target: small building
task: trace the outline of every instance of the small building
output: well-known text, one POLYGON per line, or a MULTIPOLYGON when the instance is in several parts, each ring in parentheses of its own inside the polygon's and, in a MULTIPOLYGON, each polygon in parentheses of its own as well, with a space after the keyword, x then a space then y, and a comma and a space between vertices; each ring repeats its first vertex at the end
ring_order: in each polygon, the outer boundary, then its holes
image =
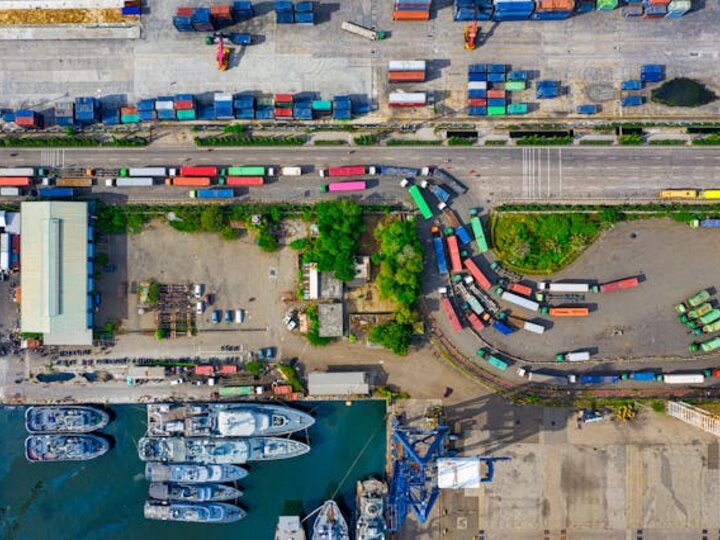
POLYGON ((355 258, 355 274, 354 279, 347 283, 347 286, 352 288, 365 286, 370 279, 371 265, 369 256, 360 256, 355 258))
POLYGON ((338 279, 330 272, 320 272, 319 279, 319 295, 320 299, 331 299, 338 300, 342 299, 343 293, 343 282, 338 279))
POLYGON ((322 304, 318 304, 318 318, 319 324, 318 335, 321 337, 341 337, 343 334, 343 322, 344 314, 343 305, 340 301, 336 303, 322 304))
POLYGON ((368 381, 368 376, 366 372, 327 372, 325 373, 315 372, 308 375, 308 392, 310 396, 344 396, 357 395, 368 396, 370 393, 370 387, 368 381))

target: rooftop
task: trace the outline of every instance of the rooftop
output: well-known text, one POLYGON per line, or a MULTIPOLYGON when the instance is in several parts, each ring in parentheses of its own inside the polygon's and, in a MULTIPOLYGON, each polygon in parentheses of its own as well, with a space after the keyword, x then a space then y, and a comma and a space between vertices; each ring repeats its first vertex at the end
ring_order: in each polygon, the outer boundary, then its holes
POLYGON ((343 334, 343 303, 336 303, 322 304, 318 305, 318 309, 319 329, 318 333, 320 337, 341 337, 343 334))

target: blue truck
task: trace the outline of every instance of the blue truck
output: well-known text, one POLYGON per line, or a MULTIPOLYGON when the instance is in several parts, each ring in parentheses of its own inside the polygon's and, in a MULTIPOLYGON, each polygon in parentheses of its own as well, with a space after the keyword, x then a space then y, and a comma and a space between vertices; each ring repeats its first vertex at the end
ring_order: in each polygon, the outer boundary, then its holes
POLYGON ((461 244, 461 245, 465 245, 469 244, 472 240, 472 238, 464 224, 454 229, 457 236, 461 244))
POLYGON ((419 169, 415 168, 406 167, 386 166, 379 166, 379 173, 384 176, 412 177, 416 177, 420 175, 419 169))
POLYGON ((643 82, 639 80, 627 80, 621 82, 621 90, 626 91, 641 90, 643 87, 643 82))
POLYGON ((598 113, 598 106, 594 104, 585 104, 583 105, 579 105, 576 110, 578 114, 588 115, 592 115, 598 113))
POLYGON ((194 190, 190 192, 190 198, 207 199, 229 199, 234 197, 234 189, 224 188, 222 189, 208 189, 194 190))
POLYGON ((629 378, 634 381, 643 382, 651 382, 656 381, 657 377, 655 373, 651 371, 639 371, 635 372, 630 372, 629 378))
POLYGON ((579 380, 580 384, 614 384, 619 382, 620 377, 616 375, 585 374, 579 376, 579 380))
POLYGON ((443 274, 448 272, 447 266, 447 262, 442 239, 440 235, 433 235, 433 242, 435 253, 437 266, 439 274, 443 274))
POLYGON ((433 184, 429 184, 426 180, 421 182, 421 187, 428 190, 432 193, 442 202, 447 203, 451 195, 441 187, 433 184))
POLYGON ((430 169, 429 167, 427 172, 441 181, 457 194, 461 195, 467 192, 469 190, 464 185, 459 182, 451 175, 442 168, 437 167, 430 169))
POLYGON ((65 187, 56 187, 52 188, 38 188, 37 193, 38 197, 45 198, 71 198, 74 196, 74 192, 73 188, 65 187))
POLYGON ((493 328, 499 332, 504 335, 509 335, 513 332, 512 328, 507 325, 501 321, 500 320, 496 320, 493 324, 493 328))
POLYGON ((644 98, 641 96, 629 96, 621 98, 621 107, 628 107, 641 106, 644 102, 644 98))

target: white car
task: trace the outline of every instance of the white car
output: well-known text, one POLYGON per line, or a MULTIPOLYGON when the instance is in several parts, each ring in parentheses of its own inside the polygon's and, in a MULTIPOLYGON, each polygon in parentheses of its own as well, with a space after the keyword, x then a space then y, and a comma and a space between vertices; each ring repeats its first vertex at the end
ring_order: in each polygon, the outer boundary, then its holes
POLYGON ((239 309, 235 310, 235 323, 240 324, 244 323, 245 317, 245 313, 243 309, 239 309))
POLYGON ((205 308, 205 304, 203 301, 199 301, 196 305, 196 312, 197 314, 201 314, 204 312, 205 308))
POLYGON ((204 291, 204 285, 202 284, 195 284, 194 289, 194 297, 198 299, 202 298, 204 291))
POLYGON ((179 385, 185 382, 184 381, 182 378, 178 378, 170 381, 170 385, 179 385))

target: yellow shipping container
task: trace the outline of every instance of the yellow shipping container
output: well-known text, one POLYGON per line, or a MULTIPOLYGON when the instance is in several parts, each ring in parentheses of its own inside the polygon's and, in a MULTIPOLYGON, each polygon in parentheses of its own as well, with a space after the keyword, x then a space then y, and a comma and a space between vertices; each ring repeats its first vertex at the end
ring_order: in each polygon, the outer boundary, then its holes
POLYGON ((714 190, 704 190, 702 193, 702 197, 705 199, 720 199, 720 189, 716 189, 714 190))
POLYGON ((669 190, 664 190, 660 192, 660 198, 665 199, 694 199, 698 198, 698 190, 693 190, 671 189, 669 190))

